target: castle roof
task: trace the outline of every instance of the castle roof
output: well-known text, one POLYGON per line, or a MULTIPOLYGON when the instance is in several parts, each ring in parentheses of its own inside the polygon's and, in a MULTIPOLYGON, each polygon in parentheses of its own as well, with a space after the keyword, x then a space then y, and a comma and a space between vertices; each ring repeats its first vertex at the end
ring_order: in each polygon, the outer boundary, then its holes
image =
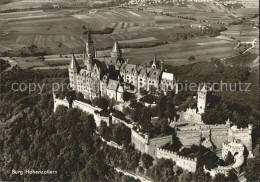
POLYGON ((115 40, 114 47, 113 45, 112 52, 116 53, 120 53, 121 51, 117 40, 115 40))
POLYGON ((201 85, 200 83, 198 89, 199 91, 203 91, 206 92, 207 91, 206 86, 206 84, 201 85))
POLYGON ((89 27, 88 29, 87 36, 87 42, 93 42, 90 31, 89 27))
POLYGON ((161 70, 159 69, 151 69, 149 76, 149 78, 155 79, 159 77, 161 72, 161 70))
POLYGON ((77 69, 79 66, 74 55, 73 53, 72 58, 70 65, 70 69, 77 69))
POLYGON ((163 72, 162 77, 162 79, 165 79, 171 81, 175 81, 175 78, 173 73, 163 72))

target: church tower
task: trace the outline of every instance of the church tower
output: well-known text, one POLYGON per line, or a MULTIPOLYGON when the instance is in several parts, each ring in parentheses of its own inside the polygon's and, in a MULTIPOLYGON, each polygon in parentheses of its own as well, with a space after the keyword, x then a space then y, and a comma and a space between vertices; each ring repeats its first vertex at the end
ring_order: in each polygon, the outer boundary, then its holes
POLYGON ((161 67, 161 72, 165 71, 164 70, 164 57, 162 53, 161 67))
POLYGON ((197 104, 198 112, 199 114, 203 114, 205 111, 207 103, 207 90, 205 85, 203 85, 202 88, 198 88, 197 97, 198 97, 197 100, 197 104))
POLYGON ((91 70, 92 68, 92 62, 94 57, 95 59, 95 55, 96 55, 93 42, 89 28, 88 27, 88 31, 86 45, 86 52, 84 56, 85 57, 84 62, 85 66, 87 70, 91 70))
POLYGON ((77 90, 77 72, 79 68, 79 66, 74 55, 73 53, 72 58, 69 68, 69 76, 70 86, 73 90, 77 90))
POLYGON ((117 40, 118 39, 116 39, 113 47, 111 53, 111 58, 114 58, 121 59, 122 52, 119 46, 119 44, 117 40))
POLYGON ((151 67, 153 68, 151 69, 156 69, 156 54, 154 54, 154 57, 153 62, 151 67))

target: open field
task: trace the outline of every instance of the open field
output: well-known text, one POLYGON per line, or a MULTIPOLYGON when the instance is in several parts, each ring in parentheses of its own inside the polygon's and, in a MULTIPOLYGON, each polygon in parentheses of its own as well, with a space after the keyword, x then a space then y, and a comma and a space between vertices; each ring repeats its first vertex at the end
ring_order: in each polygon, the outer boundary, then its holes
MULTIPOLYGON (((227 27, 230 29, 224 32, 222 36, 215 38, 202 37, 194 39, 182 41, 176 41, 176 37, 180 36, 180 34, 191 34, 198 29, 190 26, 208 25, 211 21, 216 23, 220 21, 230 22, 234 21, 234 17, 229 16, 218 8, 211 4, 205 4, 199 4, 199 6, 206 6, 210 9, 198 11, 200 7, 186 8, 165 8, 161 11, 165 13, 176 14, 176 16, 172 17, 145 11, 141 11, 132 9, 122 9, 118 8, 110 10, 105 9, 97 11, 77 10, 61 10, 47 13, 43 11, 30 11, 15 13, 4 13, 0 18, 0 52, 11 50, 19 54, 19 50, 22 50, 29 46, 34 45, 40 49, 45 49, 48 54, 58 55, 51 57, 46 56, 45 61, 40 64, 42 66, 61 66, 67 64, 70 59, 68 54, 75 53, 82 53, 85 48, 86 32, 88 26, 92 32, 105 31, 107 28, 112 29, 112 33, 96 34, 92 34, 95 46, 100 57, 109 56, 111 48, 116 37, 123 49, 124 58, 128 58, 130 62, 150 62, 155 52, 159 55, 164 54, 165 64, 176 65, 188 64, 191 63, 188 59, 191 55, 197 59, 192 62, 207 61, 212 57, 224 58, 233 56, 238 54, 238 50, 234 49, 237 45, 236 41, 229 36, 240 35, 236 26, 227 27), (189 20, 177 17, 180 16, 195 16, 198 20, 189 20), (199 20, 207 20, 206 23, 199 20)), ((256 36, 256 30, 245 25, 241 35, 245 40, 250 41, 256 36)), ((25 61, 26 65, 31 63, 25 61)))
POLYGON ((230 26, 227 31, 221 32, 221 36, 222 35, 229 37, 232 37, 242 42, 251 42, 257 37, 259 37, 259 30, 257 30, 257 29, 247 25, 232 25, 234 26, 230 26))
POLYGON ((53 51, 52 53, 64 54, 69 52, 80 52, 84 50, 84 45, 86 28, 89 27, 93 31, 102 31, 108 28, 115 29, 111 34, 93 35, 96 49, 107 49, 111 47, 115 38, 115 34, 122 46, 139 47, 144 43, 146 47, 162 44, 166 42, 170 42, 174 39, 169 35, 179 32, 188 32, 193 30, 190 28, 181 29, 179 25, 188 25, 195 24, 194 21, 181 19, 174 17, 159 16, 149 12, 133 10, 126 10, 116 9, 108 11, 106 10, 93 13, 86 11, 70 11, 69 16, 67 11, 58 11, 51 13, 50 12, 46 13, 42 11, 30 11, 14 13, 4 13, 0 18, 2 23, 0 23, 2 33, 0 37, 1 39, 0 44, 6 48, 1 50, 1 53, 9 49, 15 50, 22 47, 34 45, 41 48, 47 48, 53 51), (158 33, 158 29, 163 32, 158 33))

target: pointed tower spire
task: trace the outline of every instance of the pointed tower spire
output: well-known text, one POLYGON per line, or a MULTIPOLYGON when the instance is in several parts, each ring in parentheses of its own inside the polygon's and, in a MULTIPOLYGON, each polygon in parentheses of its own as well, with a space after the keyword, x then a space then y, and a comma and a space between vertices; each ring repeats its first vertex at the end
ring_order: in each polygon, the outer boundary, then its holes
POLYGON ((154 57, 152 65, 152 68, 155 69, 156 69, 156 54, 155 52, 154 57))
POLYGON ((87 42, 90 42, 88 43, 92 42, 93 43, 92 37, 90 31, 89 27, 88 25, 87 36, 87 42))
POLYGON ((83 61, 86 57, 86 55, 84 49, 83 52, 83 61))
POLYGON ((116 58, 121 58, 121 50, 119 46, 119 44, 116 37, 115 36, 115 40, 111 53, 111 57, 116 58))
POLYGON ((164 56, 162 52, 162 54, 161 67, 161 71, 165 70, 164 69, 164 56))
POLYGON ((70 65, 70 69, 77 69, 78 68, 78 64, 74 55, 74 52, 72 55, 72 59, 70 65))
POLYGON ((91 58, 95 57, 95 51, 93 42, 90 31, 89 26, 88 29, 86 44, 86 53, 87 57, 91 57, 91 58))

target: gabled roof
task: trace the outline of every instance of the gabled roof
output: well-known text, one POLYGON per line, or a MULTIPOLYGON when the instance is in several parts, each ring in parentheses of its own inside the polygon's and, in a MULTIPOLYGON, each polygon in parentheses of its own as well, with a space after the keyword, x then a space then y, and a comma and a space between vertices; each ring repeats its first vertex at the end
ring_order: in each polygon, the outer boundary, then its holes
POLYGON ((150 78, 154 79, 159 78, 161 71, 160 69, 151 69, 149 76, 149 78, 150 78))

